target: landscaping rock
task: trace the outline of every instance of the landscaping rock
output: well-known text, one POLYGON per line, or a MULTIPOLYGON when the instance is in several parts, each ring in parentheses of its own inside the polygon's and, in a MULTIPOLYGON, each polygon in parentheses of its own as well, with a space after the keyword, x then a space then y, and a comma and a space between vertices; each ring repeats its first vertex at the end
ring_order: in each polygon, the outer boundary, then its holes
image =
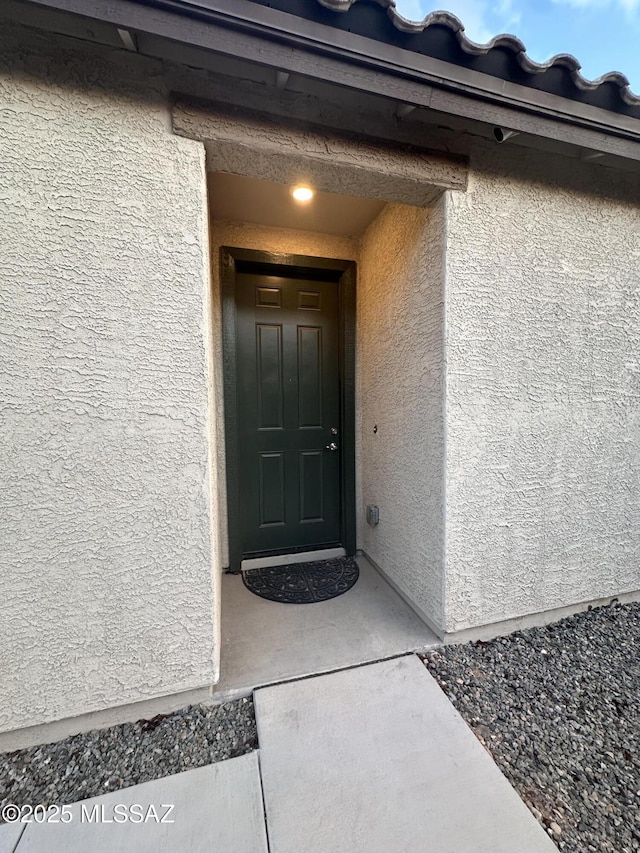
POLYGON ((423 657, 428 669, 561 850, 573 853, 595 850, 604 853, 637 853, 640 849, 640 635, 640 604, 612 605, 587 611, 550 625, 514 633, 508 637, 433 650, 423 657))
POLYGON ((193 705, 174 713, 76 735, 56 743, 0 754, 0 808, 7 803, 37 805, 66 804, 241 755, 258 747, 252 698, 220 705, 193 705))

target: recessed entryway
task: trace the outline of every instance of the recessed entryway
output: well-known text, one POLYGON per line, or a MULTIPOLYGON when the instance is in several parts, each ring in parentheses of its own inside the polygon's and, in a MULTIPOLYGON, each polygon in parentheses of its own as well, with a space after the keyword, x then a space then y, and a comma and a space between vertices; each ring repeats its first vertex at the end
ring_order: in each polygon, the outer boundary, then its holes
MULTIPOLYGON (((364 151, 361 158, 344 164, 344 196, 335 191, 335 161, 318 163, 305 138, 300 140, 299 156, 280 153, 266 165, 262 148, 235 161, 243 146, 228 148, 218 137, 230 130, 213 119, 217 134, 206 144, 212 205, 211 242, 213 268, 214 380, 217 398, 214 425, 214 490, 218 503, 221 567, 236 572, 253 560, 295 561, 297 553, 342 546, 348 555, 361 547, 433 628, 440 630, 438 616, 441 601, 443 444, 442 367, 443 266, 445 205, 431 186, 406 182, 415 165, 411 153, 396 151, 399 172, 380 171, 364 151), (238 276, 273 277, 253 282, 253 295, 247 294, 244 307, 254 314, 247 323, 252 349, 245 353, 242 380, 253 385, 256 402, 260 362, 258 344, 271 345, 277 352, 286 330, 274 318, 278 312, 310 316, 294 325, 312 329, 318 311, 309 303, 301 303, 296 287, 310 294, 323 279, 313 267, 317 260, 351 262, 358 305, 351 315, 351 334, 340 332, 341 358, 353 356, 353 422, 341 405, 341 423, 323 422, 322 442, 310 447, 294 448, 319 470, 321 456, 346 458, 345 445, 352 435, 355 478, 351 496, 345 495, 344 476, 340 498, 341 528, 338 541, 328 534, 301 541, 277 542, 279 534, 290 534, 281 508, 294 505, 294 524, 312 526, 325 522, 324 508, 317 510, 325 495, 293 466, 283 466, 279 448, 257 446, 258 439, 273 441, 279 425, 265 423, 246 453, 240 451, 241 435, 238 400, 238 307, 235 296, 238 276), (294 300, 285 309, 267 303, 290 300, 276 279, 289 277, 292 263, 299 281, 292 284, 294 300), (296 207, 291 188, 305 184, 316 192, 309 203, 296 207), (253 480, 247 475, 249 501, 240 498, 240 466, 253 465, 253 480), (241 525, 257 527, 261 539, 242 543, 241 525), (367 503, 379 507, 379 524, 371 527, 366 518, 367 503), (346 225, 340 206, 361 216, 358 227, 346 225), (351 543, 344 513, 352 512, 358 530, 351 543), (320 201, 329 205, 332 216, 319 215, 320 201), (241 176, 218 171, 235 167, 242 171, 241 176), (223 326, 224 340, 214 335, 223 326), (274 480, 266 477, 269 462, 274 480)), ((281 351, 270 367, 300 362, 300 350, 291 357, 281 351)), ((263 376, 283 399, 285 382, 275 381, 266 369, 263 376)), ((299 397, 282 404, 300 412, 299 397)), ((339 307, 339 319, 349 314, 339 307)), ((341 395, 346 384, 340 376, 341 395)))

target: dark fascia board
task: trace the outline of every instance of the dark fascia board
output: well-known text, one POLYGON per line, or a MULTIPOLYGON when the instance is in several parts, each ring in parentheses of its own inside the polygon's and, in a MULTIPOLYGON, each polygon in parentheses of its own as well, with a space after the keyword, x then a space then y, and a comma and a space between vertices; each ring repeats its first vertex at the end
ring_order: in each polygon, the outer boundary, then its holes
POLYGON ((316 22, 246 0, 120 0, 28 0, 34 4, 97 19, 122 27, 232 56, 244 56, 269 67, 384 96, 399 102, 464 117, 634 160, 640 160, 640 120, 513 83, 316 22))

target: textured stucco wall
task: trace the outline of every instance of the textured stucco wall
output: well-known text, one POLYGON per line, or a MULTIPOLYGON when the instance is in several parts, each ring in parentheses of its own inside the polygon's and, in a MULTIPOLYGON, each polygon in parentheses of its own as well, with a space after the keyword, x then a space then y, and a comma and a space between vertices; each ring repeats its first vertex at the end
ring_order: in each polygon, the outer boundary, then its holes
POLYGON ((438 630, 442 627, 444 553, 444 262, 445 226, 443 201, 431 209, 388 204, 368 229, 362 241, 358 294, 358 381, 361 487, 358 504, 360 541, 365 551, 438 630), (380 507, 380 524, 376 527, 369 526, 363 517, 367 503, 380 507))
MULTIPOLYGON (((211 229, 212 274, 213 280, 213 338, 216 397, 216 431, 214 437, 218 486, 216 516, 219 520, 220 553, 223 566, 228 566, 228 539, 226 485, 225 468, 223 369, 222 358, 222 326, 220 278, 220 248, 224 246, 272 252, 278 252, 359 261, 359 243, 355 240, 334 235, 214 220, 211 229)), ((211 182, 210 196, 215 192, 215 183, 211 182)))
POLYGON ((209 282, 206 191, 203 145, 172 135, 169 110, 157 64, 119 51, 108 51, 0 24, 0 231, 2 235, 0 365, 3 398, 0 451, 3 592, 0 625, 0 730, 8 730, 206 685, 217 679, 217 575, 213 573, 208 460, 210 361, 207 353, 209 282))
POLYGON ((536 155, 507 145, 475 150, 468 193, 448 197, 447 286, 447 547, 446 630, 451 631, 640 589, 640 180, 610 169, 536 155))
POLYGON ((451 155, 444 156, 419 148, 417 139, 412 146, 374 143, 367 139, 321 130, 316 124, 305 128, 278 120, 267 119, 264 115, 218 107, 197 105, 177 100, 172 115, 175 132, 205 142, 210 171, 229 172, 287 184, 306 183, 318 190, 348 195, 420 205, 426 205, 438 198, 445 189, 463 190, 467 184, 467 161, 451 155))

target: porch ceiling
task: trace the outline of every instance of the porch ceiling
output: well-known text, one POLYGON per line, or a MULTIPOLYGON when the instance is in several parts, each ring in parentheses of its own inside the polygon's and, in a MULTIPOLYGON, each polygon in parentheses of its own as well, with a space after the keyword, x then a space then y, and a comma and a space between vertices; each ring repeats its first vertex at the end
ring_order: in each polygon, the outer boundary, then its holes
POLYGON ((215 172, 208 175, 212 215, 214 219, 317 232, 354 238, 361 235, 384 207, 384 201, 318 191, 310 203, 302 204, 296 203, 291 197, 289 185, 229 173, 215 172))

